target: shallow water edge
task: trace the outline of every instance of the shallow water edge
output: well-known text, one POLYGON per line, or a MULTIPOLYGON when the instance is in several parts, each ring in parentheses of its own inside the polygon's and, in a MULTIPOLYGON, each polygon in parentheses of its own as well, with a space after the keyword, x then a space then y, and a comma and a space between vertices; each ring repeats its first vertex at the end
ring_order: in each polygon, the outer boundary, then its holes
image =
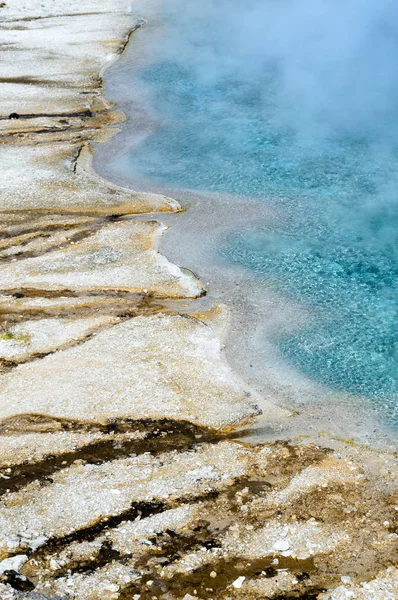
MULTIPOLYGON (((377 409, 369 400, 329 390, 288 365, 271 340, 282 331, 291 332, 311 318, 303 309, 275 293, 264 281, 248 276, 246 269, 230 265, 217 254, 217 242, 244 219, 246 223, 269 219, 268 207, 262 202, 255 201, 240 203, 221 195, 203 195, 190 191, 176 191, 140 181, 133 181, 111 171, 99 151, 96 155, 95 167, 109 179, 142 190, 173 195, 185 210, 181 213, 161 218, 170 227, 161 241, 161 252, 176 264, 193 269, 207 289, 206 297, 194 303, 202 310, 222 304, 228 308, 229 324, 224 341, 227 360, 235 371, 266 400, 289 410, 294 416, 282 424, 269 424, 267 410, 256 420, 252 440, 289 439, 304 436, 320 439, 325 435, 345 440, 355 439, 357 442, 375 447, 395 450, 395 432, 383 422, 377 409)), ((123 143, 123 137, 130 134, 124 130, 113 143, 123 143)), ((185 311, 191 312, 194 307, 186 305, 185 311)))
MULTIPOLYGON (((172 262, 196 271, 207 288, 207 297, 200 302, 204 306, 213 306, 222 302, 230 310, 230 326, 225 349, 228 360, 236 371, 265 398, 291 410, 295 416, 277 433, 268 430, 266 413, 256 433, 262 439, 271 436, 322 435, 326 433, 344 439, 354 438, 362 443, 393 448, 396 432, 384 422, 378 409, 367 399, 330 390, 289 366, 280 354, 273 340, 282 333, 292 333, 311 319, 311 314, 291 301, 277 294, 264 280, 249 273, 241 267, 232 265, 220 256, 218 248, 223 240, 243 223, 258 225, 272 220, 272 207, 266 202, 253 199, 232 197, 219 193, 207 194, 189 190, 177 190, 156 182, 140 180, 129 171, 126 155, 127 147, 131 150, 132 138, 138 146, 158 125, 153 115, 148 114, 142 89, 130 95, 127 103, 125 89, 117 91, 118 80, 117 70, 110 69, 105 80, 106 95, 114 99, 129 117, 120 134, 109 143, 113 159, 109 162, 109 149, 98 147, 95 156, 95 168, 109 180, 144 191, 165 194, 176 198, 186 210, 183 214, 167 216, 166 223, 171 225, 161 244, 161 249, 172 262)), ((151 60, 146 54, 145 29, 132 41, 142 52, 139 61, 151 60)), ((153 19, 156 12, 156 1, 139 5, 143 16, 147 7, 153 19)), ((128 51, 121 62, 129 60, 128 51)))

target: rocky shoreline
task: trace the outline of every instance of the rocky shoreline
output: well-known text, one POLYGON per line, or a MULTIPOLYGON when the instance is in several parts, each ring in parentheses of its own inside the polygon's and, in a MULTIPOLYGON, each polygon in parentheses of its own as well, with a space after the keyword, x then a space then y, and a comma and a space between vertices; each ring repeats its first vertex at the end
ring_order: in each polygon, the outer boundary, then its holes
MULTIPOLYGON (((104 181, 91 167, 92 143, 105 143, 125 117, 103 98, 100 72, 121 53, 138 26, 121 0, 47 0, 34 6, 18 0, 10 0, 0 6, 3 61, 0 102, 0 160, 2 176, 2 199, 0 209, 0 496, 0 599, 153 600, 253 598, 339 600, 345 598, 393 599, 398 597, 398 505, 396 456, 325 439, 324 449, 308 438, 252 445, 237 440, 241 429, 258 415, 256 394, 228 367, 220 339, 228 320, 222 305, 201 314, 194 301, 206 292, 193 273, 176 266, 157 252, 157 244, 165 229, 155 214, 180 211, 177 201, 155 194, 133 192, 104 181)), ((270 423, 288 418, 287 411, 265 404, 270 423)))

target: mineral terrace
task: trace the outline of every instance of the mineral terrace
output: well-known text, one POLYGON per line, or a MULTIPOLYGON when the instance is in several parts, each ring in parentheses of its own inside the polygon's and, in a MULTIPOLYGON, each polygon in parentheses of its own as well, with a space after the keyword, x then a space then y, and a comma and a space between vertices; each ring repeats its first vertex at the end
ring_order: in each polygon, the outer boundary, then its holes
MULTIPOLYGON (((141 194, 117 187, 100 178, 91 168, 92 143, 106 142, 124 117, 107 103, 101 92, 101 70, 121 53, 134 31, 144 23, 135 22, 125 0, 9 0, 1 3, 0 152, 1 179, 0 236, 0 599, 144 600, 251 599, 385 600, 398 598, 397 541, 398 502, 396 457, 324 438, 324 447, 308 439, 250 445, 238 440, 239 430, 257 416, 256 396, 226 364, 220 341, 223 309, 215 306, 207 315, 196 313, 195 299, 206 293, 200 281, 158 254, 157 243, 164 230, 160 213, 180 211, 177 201, 159 195, 141 194)), ((269 405, 270 420, 286 419, 286 411, 269 405)))

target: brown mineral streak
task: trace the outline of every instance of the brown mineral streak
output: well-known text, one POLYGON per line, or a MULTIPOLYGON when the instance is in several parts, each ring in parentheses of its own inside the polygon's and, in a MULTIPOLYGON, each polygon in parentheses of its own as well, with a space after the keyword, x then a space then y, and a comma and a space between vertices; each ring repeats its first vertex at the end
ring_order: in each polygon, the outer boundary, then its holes
MULTIPOLYGON (((0 4, 4 72, 0 79, 0 159, 3 188, 0 213, 0 552, 0 598, 6 600, 43 600, 50 598, 83 600, 302 599, 325 600, 398 598, 397 543, 397 457, 324 437, 322 447, 315 440, 271 441, 254 446, 244 440, 258 411, 255 394, 227 365, 221 343, 230 320, 223 305, 204 309, 196 299, 205 294, 198 275, 188 266, 175 266, 157 252, 157 241, 165 228, 152 217, 154 213, 182 211, 177 201, 164 196, 134 192, 110 183, 93 171, 91 142, 104 143, 126 117, 102 97, 102 73, 119 57, 144 22, 131 19, 122 0, 87 0, 73 0, 21 8, 20 0, 0 4)), ((262 400, 274 439, 288 412, 262 400)))

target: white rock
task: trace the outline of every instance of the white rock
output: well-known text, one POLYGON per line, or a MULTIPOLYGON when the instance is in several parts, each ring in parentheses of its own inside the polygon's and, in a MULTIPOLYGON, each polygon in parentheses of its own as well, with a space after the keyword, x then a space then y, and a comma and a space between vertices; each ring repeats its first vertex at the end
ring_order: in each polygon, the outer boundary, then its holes
POLYGON ((284 552, 290 549, 290 544, 287 540, 283 539, 284 540, 279 540, 274 543, 273 546, 274 549, 280 552, 284 552))
POLYGON ((17 555, 6 559, 0 562, 0 576, 6 571, 12 570, 13 571, 19 572, 20 568, 27 562, 28 558, 26 555, 17 555))
POLYGON ((50 561, 50 569, 54 571, 58 570, 60 568, 60 564, 54 559, 52 558, 50 561))
POLYGON ((119 585, 115 584, 108 584, 104 589, 104 590, 112 592, 116 592, 119 591, 120 587, 119 585))
POLYGON ((232 584, 234 588, 239 589, 242 587, 243 583, 245 580, 246 579, 245 576, 241 576, 237 578, 232 584))
POLYGON ((37 538, 31 541, 29 545, 32 550, 35 551, 47 541, 47 537, 43 536, 38 536, 37 538))

